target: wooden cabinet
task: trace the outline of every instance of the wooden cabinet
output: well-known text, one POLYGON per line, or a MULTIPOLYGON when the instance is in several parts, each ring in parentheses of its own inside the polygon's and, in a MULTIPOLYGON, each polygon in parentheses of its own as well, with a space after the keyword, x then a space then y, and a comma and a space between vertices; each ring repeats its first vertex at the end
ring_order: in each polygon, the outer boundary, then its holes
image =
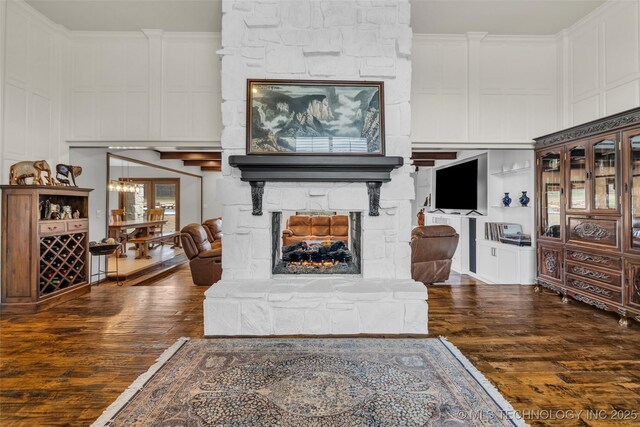
POLYGON ((3 312, 33 312, 67 300, 89 291, 88 274, 89 259, 88 244, 88 195, 91 190, 72 187, 34 186, 2 186, 2 282, 1 307, 3 312), (79 213, 79 218, 71 219, 62 219, 55 213, 51 219, 44 218, 44 211, 53 206, 69 206, 71 211, 79 213))
POLYGON ((625 259, 625 270, 627 285, 626 287, 625 304, 626 305, 634 310, 640 310, 640 260, 636 259, 625 259))
POLYGON ((640 268, 640 262, 626 256, 640 255, 640 107, 536 139, 537 199, 539 203, 537 216, 538 259, 537 283, 563 295, 565 302, 570 297, 602 309, 619 313, 622 317, 620 324, 627 324, 627 317, 635 317, 640 322, 640 307, 633 290, 636 285, 636 268, 640 268))

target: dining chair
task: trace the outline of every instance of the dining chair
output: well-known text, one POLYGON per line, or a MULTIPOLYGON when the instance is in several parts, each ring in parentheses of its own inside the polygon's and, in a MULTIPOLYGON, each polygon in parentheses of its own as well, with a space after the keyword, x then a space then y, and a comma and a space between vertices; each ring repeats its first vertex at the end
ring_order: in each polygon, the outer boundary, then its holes
POLYGON ((112 209, 111 212, 111 218, 112 222, 120 222, 125 220, 126 218, 126 213, 125 209, 112 209))
MULTIPOLYGON (((157 221, 164 220, 165 208, 153 208, 147 210, 147 221, 157 221)), ((163 235, 163 224, 161 224, 156 226, 150 227, 148 233, 150 235, 163 235)), ((160 241, 160 245, 164 245, 164 241, 160 241)), ((152 246, 151 249, 156 246, 152 246)))

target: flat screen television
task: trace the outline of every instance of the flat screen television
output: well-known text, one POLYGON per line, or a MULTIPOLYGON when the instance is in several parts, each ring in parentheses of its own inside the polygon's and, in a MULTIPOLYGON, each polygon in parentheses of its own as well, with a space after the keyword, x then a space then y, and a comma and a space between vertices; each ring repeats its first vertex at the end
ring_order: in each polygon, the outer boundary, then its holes
POLYGON ((470 210, 476 210, 479 208, 478 203, 478 158, 470 161, 465 162, 442 168, 436 170, 435 189, 435 209, 441 209, 470 210))

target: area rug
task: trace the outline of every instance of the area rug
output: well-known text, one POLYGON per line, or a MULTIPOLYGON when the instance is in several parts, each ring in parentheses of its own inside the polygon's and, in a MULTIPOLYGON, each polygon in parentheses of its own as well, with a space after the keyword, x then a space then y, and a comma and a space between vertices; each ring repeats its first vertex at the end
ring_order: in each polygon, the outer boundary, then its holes
POLYGON ((154 366, 144 374, 103 413, 93 426, 346 426, 525 426, 511 406, 451 343, 444 339, 350 339, 190 339, 182 338, 162 355, 154 366))

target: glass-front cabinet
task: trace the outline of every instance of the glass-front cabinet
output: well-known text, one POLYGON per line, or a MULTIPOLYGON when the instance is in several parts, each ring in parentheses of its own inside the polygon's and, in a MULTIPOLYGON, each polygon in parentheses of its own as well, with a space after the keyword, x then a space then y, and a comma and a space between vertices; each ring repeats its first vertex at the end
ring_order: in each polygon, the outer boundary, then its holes
POLYGON ((636 108, 536 138, 536 170, 537 284, 563 296, 566 303, 570 298, 620 315, 620 325, 627 326, 633 321, 640 323, 640 107, 636 108))
POLYGON ((628 182, 625 188, 628 193, 629 200, 628 207, 630 211, 627 234, 629 243, 628 245, 629 249, 640 252, 640 127, 623 133, 623 143, 629 153, 624 156, 629 158, 628 174, 627 176, 628 182))
POLYGON ((539 220, 539 225, 538 236, 540 237, 561 240, 561 230, 563 194, 563 165, 562 161, 563 153, 561 149, 553 149, 540 154, 537 161, 540 173, 538 174, 539 220))
POLYGON ((581 143, 567 148, 567 199, 568 197, 567 211, 583 211, 587 209, 588 191, 589 189, 587 183, 588 178, 587 163, 587 149, 586 144, 581 143))
POLYGON ((620 200, 618 192, 618 172, 620 163, 619 160, 620 147, 616 135, 614 134, 592 140, 590 144, 591 148, 591 167, 589 172, 589 176, 591 183, 591 210, 601 212, 619 212, 620 200))
POLYGON ((578 214, 593 213, 598 214, 619 213, 620 202, 618 180, 619 182, 620 149, 617 137, 613 134, 589 140, 585 140, 570 144, 566 148, 566 167, 567 203, 566 210, 568 214, 578 214))

